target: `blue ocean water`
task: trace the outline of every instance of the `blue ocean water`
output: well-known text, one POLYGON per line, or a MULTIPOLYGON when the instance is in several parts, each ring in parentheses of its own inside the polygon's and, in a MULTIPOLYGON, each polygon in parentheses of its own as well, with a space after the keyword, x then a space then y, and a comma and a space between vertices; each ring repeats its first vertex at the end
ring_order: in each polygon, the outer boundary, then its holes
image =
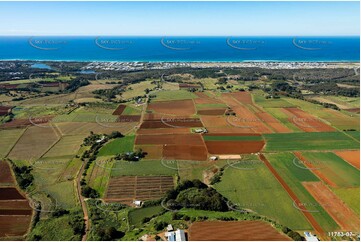
POLYGON ((186 62, 200 62, 204 61, 211 62, 273 61, 304 61, 315 62, 319 61, 328 62, 358 62, 360 58, 360 36, 350 37, 126 37, 114 36, 98 37, 94 36, 78 37, 51 36, 33 37, 24 36, 20 37, 2 36, 0 40, 0 60, 53 60, 76 61, 130 61, 169 62, 173 61, 186 62))

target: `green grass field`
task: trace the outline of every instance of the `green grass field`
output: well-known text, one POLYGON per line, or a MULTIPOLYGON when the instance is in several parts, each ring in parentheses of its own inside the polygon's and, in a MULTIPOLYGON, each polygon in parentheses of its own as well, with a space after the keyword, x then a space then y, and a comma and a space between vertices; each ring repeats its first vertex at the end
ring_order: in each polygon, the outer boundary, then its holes
POLYGON ((126 105, 126 107, 122 113, 122 115, 140 115, 141 113, 141 108, 134 108, 128 105, 127 107, 126 105))
POLYGON ((281 108, 265 108, 266 111, 281 122, 283 124, 290 129, 295 132, 302 132, 302 130, 300 129, 291 122, 290 123, 289 118, 286 113, 283 112, 281 108))
POLYGON ((242 208, 248 208, 260 214, 268 217, 278 222, 283 225, 291 228, 295 230, 307 230, 312 228, 300 211, 295 209, 292 204, 292 200, 286 192, 263 163, 259 162, 254 164, 254 169, 246 170, 238 169, 230 166, 225 170, 220 183, 215 185, 216 190, 235 204, 242 208))
POLYGON ((359 215, 360 213, 360 188, 358 187, 356 188, 332 188, 332 190, 339 198, 345 202, 347 206, 353 210, 359 215))
MULTIPOLYGON (((324 204, 319 204, 306 189, 302 184, 302 182, 309 181, 319 181, 317 177, 309 170, 300 168, 299 166, 304 166, 300 163, 297 167, 292 161, 296 158, 292 153, 279 153, 277 154, 270 154, 266 155, 268 160, 269 160, 278 173, 292 190, 296 195, 307 210, 317 212, 310 212, 316 220, 325 231, 334 231, 339 228, 335 221, 333 220, 323 208, 324 204)), ((295 206, 293 209, 298 210, 295 206)), ((282 207, 284 203, 283 201, 282 207)))
POLYGON ((340 132, 317 132, 315 133, 289 133, 283 134, 279 133, 275 134, 263 134, 266 140, 266 144, 265 151, 267 152, 286 151, 309 150, 331 150, 354 149, 359 149, 359 143, 350 137, 340 132))
POLYGON ((184 90, 176 90, 174 91, 162 91, 154 93, 155 96, 156 94, 156 97, 151 100, 153 101, 162 101, 179 100, 190 99, 197 98, 197 97, 194 93, 184 90))
POLYGON ((109 142, 102 147, 99 151, 98 156, 107 156, 114 155, 126 152, 132 152, 133 150, 135 138, 135 136, 124 136, 126 137, 118 138, 109 142))
POLYGON ((311 164, 317 168, 321 168, 317 171, 322 173, 325 177, 333 182, 340 187, 359 187, 360 183, 360 172, 355 168, 332 152, 305 152, 301 154, 306 158, 306 160, 311 164))
POLYGON ((136 97, 145 95, 145 91, 148 87, 148 89, 153 89, 155 86, 155 84, 151 84, 152 81, 142 81, 142 82, 134 84, 129 85, 126 91, 122 94, 122 98, 124 99, 128 99, 136 97))
POLYGON ((271 99, 266 99, 265 96, 267 94, 260 90, 255 90, 253 91, 252 92, 252 96, 255 103, 256 104, 264 108, 274 108, 291 107, 295 106, 283 98, 271 99))
POLYGON ((81 144, 82 144, 84 139, 84 135, 74 135, 72 136, 63 136, 58 143, 49 150, 43 157, 69 157, 73 156, 77 153, 79 149, 81 144))
POLYGON ((160 206, 153 206, 136 209, 129 211, 128 216, 130 226, 131 225, 133 225, 137 227, 142 226, 142 220, 147 217, 151 217, 160 213, 165 209, 163 207, 159 205, 160 206))
POLYGON ((262 136, 209 136, 205 135, 203 137, 205 141, 261 141, 263 140, 262 136))
POLYGON ((12 129, 10 130, 0 130, 0 138, 1 136, 0 143, 0 158, 2 158, 6 156, 11 149, 15 144, 16 142, 24 132, 24 129, 12 129))
POLYGON ((167 175, 171 176, 177 174, 176 166, 173 164, 167 164, 166 161, 162 163, 160 160, 140 160, 142 161, 135 162, 119 161, 114 164, 112 169, 111 174, 112 177, 123 176, 141 176, 162 175, 167 175))

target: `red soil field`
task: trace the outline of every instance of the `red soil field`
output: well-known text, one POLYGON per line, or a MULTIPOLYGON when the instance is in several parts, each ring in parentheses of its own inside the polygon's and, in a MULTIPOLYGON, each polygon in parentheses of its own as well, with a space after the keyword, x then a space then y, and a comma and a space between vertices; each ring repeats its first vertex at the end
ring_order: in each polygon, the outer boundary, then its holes
POLYGON ((201 117, 202 123, 203 123, 205 127, 209 128, 210 127, 233 127, 227 121, 226 117, 218 116, 203 116, 201 117))
POLYGON ((139 115, 120 115, 117 120, 119 122, 139 122, 141 118, 141 116, 139 115))
POLYGON ((226 133, 228 134, 235 133, 243 133, 252 134, 255 132, 250 128, 245 128, 227 127, 209 127, 211 128, 207 128, 208 134, 226 133))
POLYGON ((316 200, 327 212, 341 228, 345 231, 359 231, 360 226, 360 222, 359 218, 350 208, 346 206, 342 200, 338 197, 325 185, 321 182, 302 182, 303 185, 307 190, 316 200))
POLYGON ((359 150, 355 150, 353 151, 335 151, 334 153, 358 169, 360 169, 360 152, 359 150))
POLYGON ((165 116, 160 119, 156 120, 144 120, 140 127, 142 129, 164 128, 174 128, 179 129, 177 128, 192 127, 203 127, 203 125, 200 119, 196 118, 173 117, 169 117, 165 116))
POLYGON ((269 126, 277 133, 289 133, 293 132, 293 131, 280 122, 278 120, 268 113, 261 111, 263 112, 258 112, 257 111, 256 116, 269 126))
POLYGON ((0 237, 7 238, 7 239, 4 240, 13 240, 8 237, 12 238, 11 237, 23 236, 27 231, 31 221, 31 216, 17 215, 10 215, 8 216, 0 216, 0 237))
POLYGON ((31 123, 29 119, 15 119, 9 122, 0 125, 0 128, 18 128, 36 124, 44 124, 49 122, 50 121, 51 121, 54 116, 45 116, 41 117, 37 117, 31 118, 31 123))
POLYGON ((9 184, 14 184, 15 180, 14 180, 12 175, 10 166, 9 165, 6 161, 1 161, 0 159, 0 185, 4 184, 2 183, 9 184))
POLYGON ((208 151, 211 154, 245 154, 256 153, 261 151, 265 143, 264 141, 205 141, 208 151))
POLYGON ((149 113, 145 113, 144 118, 144 120, 159 120, 163 117, 165 116, 163 114, 149 113))
POLYGON ((173 128, 167 127, 169 128, 164 128, 148 129, 142 128, 137 131, 137 134, 189 134, 190 132, 190 128, 173 128))
POLYGON ((302 161, 305 166, 312 169, 311 171, 322 180, 328 184, 329 185, 333 187, 337 187, 337 185, 330 179, 324 173, 323 169, 316 169, 317 167, 315 166, 304 157, 301 153, 302 152, 294 152, 295 156, 300 160, 302 161))
POLYGON ((289 237, 279 232, 269 224, 261 221, 207 221, 203 222, 196 222, 191 225, 189 229, 189 240, 192 241, 287 241, 291 240, 289 237))
POLYGON ((187 160, 191 160, 202 161, 207 160, 207 150, 205 146, 203 145, 166 145, 164 146, 163 147, 163 157, 166 159, 187 160))
POLYGON ((136 148, 142 148, 140 149, 144 150, 142 151, 147 153, 145 157, 147 159, 161 159, 163 155, 163 146, 161 145, 139 145, 134 148, 138 149, 136 148))
POLYGON ((238 92, 232 93, 232 96, 238 101, 244 104, 253 104, 253 102, 252 97, 250 93, 245 91, 240 91, 242 92, 238 92))
POLYGON ((223 109, 214 109, 198 110, 197 114, 200 115, 223 115, 225 113, 226 109, 225 108, 223 109))
POLYGON ((312 214, 308 212, 303 203, 299 200, 297 196, 291 189, 283 179, 272 166, 271 164, 263 154, 260 154, 259 157, 264 163, 282 186, 291 198, 297 205, 301 210, 300 210, 304 215, 310 223, 314 229, 321 237, 321 238, 325 237, 325 232, 312 215, 312 214))
POLYGON ((167 191, 174 188, 173 177, 171 176, 123 176, 121 177, 115 177, 110 179, 107 190, 105 198, 106 201, 117 201, 125 204, 129 204, 136 200, 153 200, 161 198, 165 193, 167 191))
POLYGON ((126 107, 125 105, 120 104, 114 111, 112 114, 115 115, 121 115, 124 110, 126 107))
POLYGON ((189 100, 184 100, 164 101, 154 102, 149 104, 148 106, 148 110, 152 110, 157 113, 169 115, 181 115, 185 116, 188 115, 192 115, 196 113, 195 107, 193 101, 188 99, 189 100))
POLYGON ((291 122, 301 129, 306 132, 327 132, 336 131, 332 127, 324 123, 323 122, 312 115, 297 108, 283 108, 284 113, 288 115, 289 119, 290 123, 291 122))
POLYGON ((154 134, 156 135, 137 135, 136 137, 135 144, 138 145, 152 144, 155 145, 168 145, 172 144, 185 145, 183 144, 192 145, 203 145, 203 141, 201 135, 199 134, 164 134, 158 135, 154 134))
POLYGON ((0 200, 24 200, 25 198, 20 194, 16 188, 12 187, 4 187, 0 188, 0 200))

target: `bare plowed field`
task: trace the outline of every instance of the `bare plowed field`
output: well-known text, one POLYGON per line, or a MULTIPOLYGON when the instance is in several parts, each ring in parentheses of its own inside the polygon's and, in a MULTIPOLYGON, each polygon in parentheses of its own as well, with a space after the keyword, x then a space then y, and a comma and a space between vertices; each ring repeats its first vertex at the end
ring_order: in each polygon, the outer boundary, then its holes
POLYGON ((123 203, 128 204, 135 200, 153 200, 161 198, 166 192, 174 187, 173 178, 172 176, 123 176, 121 177, 111 178, 109 182, 105 198, 105 200, 110 201, 118 201, 123 203))
POLYGON ((200 110, 197 112, 199 116, 200 115, 215 115, 215 116, 219 115, 223 115, 225 113, 226 109, 222 108, 224 109, 210 109, 200 110))
POLYGON ((305 112, 304 111, 297 108, 283 108, 284 113, 288 115, 289 119, 290 123, 291 122, 301 129, 306 132, 325 132, 336 131, 332 127, 326 124, 317 118, 310 114, 305 112))
POLYGON ((120 115, 117 120, 119 122, 139 122, 141 118, 141 116, 139 115, 120 115))
POLYGON ((195 107, 193 101, 191 100, 176 100, 172 101, 162 101, 150 103, 148 106, 148 110, 151 110, 157 113, 163 114, 174 115, 192 115, 196 113, 195 107))
MULTIPOLYGON (((15 187, 15 180, 10 171, 10 167, 8 163, 4 161, 0 161, 0 239, 6 237, 12 237, 23 236, 27 231, 31 221, 32 214, 32 210, 29 203, 26 199, 15 187)), ((10 239, 4 239, 7 240, 12 240, 10 239)))
POLYGON ((358 150, 354 150, 356 151, 339 151, 333 152, 337 155, 358 169, 360 169, 360 151, 358 150))
POLYGON ((158 128, 154 129, 139 129, 137 132, 137 134, 141 135, 142 134, 146 135, 147 134, 151 134, 149 135, 156 134, 189 134, 190 132, 190 128, 158 128))
POLYGON ((13 184, 14 182, 10 168, 10 167, 6 161, 1 161, 0 159, 0 185, 5 183, 6 184, 13 184))
POLYGON ((308 191, 316 200, 328 213, 335 221, 344 231, 359 231, 360 226, 360 222, 359 218, 351 209, 346 206, 342 200, 338 197, 325 185, 321 182, 303 182, 303 184, 308 191))
POLYGON ((139 145, 134 148, 138 149, 136 148, 142 148, 140 149, 144 150, 142 151, 147 153, 145 157, 147 159, 161 159, 163 155, 163 146, 161 145, 139 145))
POLYGON ((15 119, 9 122, 0 125, 0 128, 18 128, 36 124, 40 125, 45 124, 51 121, 54 116, 44 116, 42 117, 30 117, 27 119, 15 119))
POLYGON ((261 151, 265 143, 264 141, 205 141, 206 146, 210 154, 245 154, 256 153, 261 151))
POLYGON ((240 92, 232 93, 232 96, 238 101, 244 104, 253 104, 251 93, 243 91, 245 92, 240 92))
POLYGON ((207 150, 205 146, 203 145, 188 145, 184 144, 182 145, 165 145, 163 148, 163 157, 166 159, 187 160, 191 160, 202 161, 207 160, 207 150))
POLYGON ((162 117, 161 119, 155 120, 145 120, 141 125, 141 129, 145 129, 164 128, 175 128, 194 127, 203 127, 203 125, 201 121, 197 118, 193 118, 173 117, 162 117))
POLYGON ((114 111, 112 114, 115 115, 121 115, 126 107, 125 105, 120 104, 114 111))
POLYGON ((194 241, 288 241, 292 239, 282 234, 270 225, 264 222, 260 221, 207 221, 205 222, 197 222, 193 223, 189 229, 189 240, 194 241))

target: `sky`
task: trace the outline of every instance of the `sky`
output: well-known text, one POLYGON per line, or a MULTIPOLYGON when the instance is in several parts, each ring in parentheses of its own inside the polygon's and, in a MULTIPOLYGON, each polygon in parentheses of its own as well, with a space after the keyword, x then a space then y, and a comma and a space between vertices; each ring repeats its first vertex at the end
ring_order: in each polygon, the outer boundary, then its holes
POLYGON ((120 35, 143 36, 308 36, 333 36, 360 35, 360 2, 355 2, 0 2, 0 35, 79 35, 120 35))

